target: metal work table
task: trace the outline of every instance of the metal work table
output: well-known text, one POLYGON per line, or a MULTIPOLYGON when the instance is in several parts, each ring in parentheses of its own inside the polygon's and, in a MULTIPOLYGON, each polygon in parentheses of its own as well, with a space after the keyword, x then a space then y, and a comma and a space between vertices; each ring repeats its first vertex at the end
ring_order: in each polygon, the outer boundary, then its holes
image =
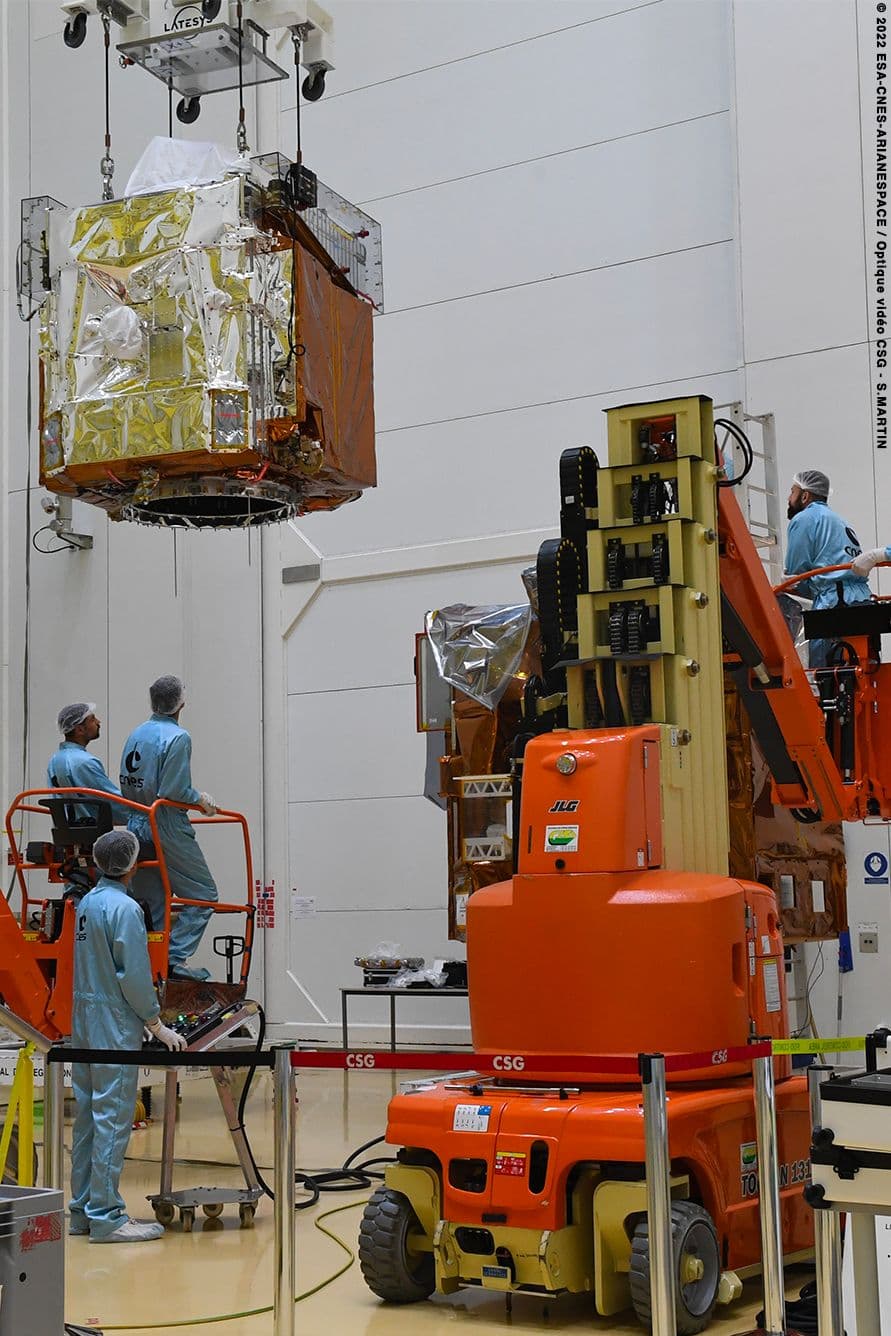
POLYGON ((396 997, 406 997, 419 998, 468 997, 468 990, 464 988, 397 988, 386 986, 361 986, 341 988, 342 1012, 342 1047, 348 1050, 348 998, 352 996, 385 996, 390 998, 390 1051, 396 1052, 396 997))

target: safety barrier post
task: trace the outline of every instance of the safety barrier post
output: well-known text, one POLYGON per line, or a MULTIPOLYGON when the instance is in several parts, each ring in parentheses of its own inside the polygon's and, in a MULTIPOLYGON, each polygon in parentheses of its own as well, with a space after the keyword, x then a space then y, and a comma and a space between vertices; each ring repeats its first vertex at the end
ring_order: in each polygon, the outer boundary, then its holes
POLYGON ((60 1063, 51 1063, 44 1061, 44 1150, 43 1183, 45 1188, 59 1190, 63 1189, 64 1173, 64 1066, 60 1063))
MULTIPOLYGON (((842 1280, 842 1247, 840 1214, 830 1209, 814 1209, 816 1279, 818 1307, 818 1336, 844 1336, 844 1326, 842 1280)), ((822 1120, 819 1088, 821 1083, 834 1069, 828 1066, 813 1064, 807 1070, 811 1123, 812 1129, 820 1125, 822 1120)))
POLYGON ((780 1198, 773 1057, 767 1056, 753 1059, 754 1094, 759 1183, 759 1206, 762 1252, 762 1266, 764 1297, 764 1330, 767 1336, 782 1336, 785 1331, 785 1306, 780 1198))
POLYGON ((292 1048, 287 1045, 273 1049, 274 1113, 274 1313, 273 1326, 274 1336, 294 1336, 296 1280, 295 1273, 296 1225, 295 1202, 295 1173, 296 1169, 294 1076, 291 1061, 292 1048))
POLYGON ((645 1144, 646 1195, 650 1260, 650 1296, 653 1336, 676 1336, 676 1324, 673 1245, 670 1206, 670 1164, 666 1094, 665 1060, 663 1054, 640 1054, 638 1060, 642 1086, 645 1144))

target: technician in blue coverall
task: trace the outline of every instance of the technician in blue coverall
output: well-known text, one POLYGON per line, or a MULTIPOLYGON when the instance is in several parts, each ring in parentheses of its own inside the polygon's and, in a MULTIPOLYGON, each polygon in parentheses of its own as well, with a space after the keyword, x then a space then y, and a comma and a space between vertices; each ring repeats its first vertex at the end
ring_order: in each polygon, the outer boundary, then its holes
MULTIPOLYGON (((170 1051, 185 1049, 185 1038, 162 1024, 149 963, 146 926, 142 910, 127 892, 140 842, 127 830, 108 832, 96 841, 92 856, 102 876, 94 889, 84 896, 77 909, 74 958, 74 1001, 72 1019, 73 1047, 127 1050, 141 1049, 144 1027, 170 1051)), ((139 1242, 161 1237, 163 1226, 129 1219, 118 1188, 133 1121, 139 1070, 134 1066, 90 1065, 77 1063, 73 1067, 73 1086, 76 1104, 72 1151, 72 1194, 69 1233, 90 1236, 90 1243, 139 1242)))
MULTIPOLYGON (((217 812, 212 797, 193 788, 190 775, 191 737, 177 722, 185 702, 184 685, 178 677, 165 674, 150 686, 151 718, 135 729, 125 743, 121 763, 121 790, 123 794, 148 807, 159 798, 199 805, 208 816, 217 812)), ((186 811, 174 808, 160 808, 156 816, 173 894, 188 899, 217 901, 218 892, 186 811)), ((212 911, 191 906, 180 909, 169 939, 169 967, 171 976, 201 980, 209 978, 208 970, 188 968, 185 963, 198 946, 212 911)), ((157 873, 145 868, 138 873, 133 894, 148 901, 155 923, 163 921, 163 890, 157 873)), ((134 813, 127 824, 141 842, 151 842, 152 834, 147 818, 134 813)))
MULTIPOLYGON (((99 790, 113 796, 120 796, 120 791, 109 778, 101 761, 86 750, 89 744, 100 736, 101 724, 94 703, 78 702, 63 707, 58 716, 58 728, 64 739, 48 763, 47 776, 49 786, 63 788, 82 788, 99 790)), ((96 809, 87 804, 72 804, 74 821, 93 821, 96 809)), ((112 804, 113 821, 117 824, 125 824, 129 814, 128 809, 120 805, 112 804)))
MULTIPOLYGON (((852 563, 852 570, 814 577, 799 584, 794 591, 812 600, 814 609, 832 608, 842 600, 848 605, 869 601, 871 593, 865 577, 878 561, 884 560, 889 549, 878 549, 863 554, 857 535, 844 519, 827 506, 831 482, 823 472, 808 470, 795 475, 789 496, 787 514, 790 522, 787 535, 786 574, 792 575, 823 567, 852 563)), ((828 638, 809 641, 809 667, 815 668, 827 667, 829 651, 836 642, 828 638)))

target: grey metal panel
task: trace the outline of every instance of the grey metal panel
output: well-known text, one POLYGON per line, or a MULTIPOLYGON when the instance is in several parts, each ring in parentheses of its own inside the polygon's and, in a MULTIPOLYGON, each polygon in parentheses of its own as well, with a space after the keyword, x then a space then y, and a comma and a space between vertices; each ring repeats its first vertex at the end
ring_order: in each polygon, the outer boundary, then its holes
POLYGON ((64 1325, 64 1220, 62 1192, 32 1187, 20 1187, 1 1185, 0 1193, 0 1336, 61 1336, 64 1325))

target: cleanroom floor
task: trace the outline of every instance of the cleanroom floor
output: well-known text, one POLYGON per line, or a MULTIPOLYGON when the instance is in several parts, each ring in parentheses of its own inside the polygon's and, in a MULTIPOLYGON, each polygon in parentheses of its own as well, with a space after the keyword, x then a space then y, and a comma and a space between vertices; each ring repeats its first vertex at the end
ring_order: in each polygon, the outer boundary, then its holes
MULTIPOLYGON (((262 1202, 253 1230, 241 1230, 231 1207, 218 1222, 196 1222, 194 1233, 184 1235, 177 1224, 159 1242, 98 1247, 81 1238, 67 1238, 67 1321, 138 1336, 173 1330, 211 1336, 272 1336, 272 1312, 240 1316, 271 1303, 273 1224, 270 1203, 262 1202), (193 1321, 229 1314, 230 1318, 208 1324, 193 1321)), ((631 1313, 623 1320, 593 1318, 589 1299, 575 1297, 544 1303, 541 1299, 517 1295, 509 1318, 503 1295, 468 1291, 401 1308, 384 1306, 366 1289, 356 1262, 336 1280, 298 1303, 296 1329, 303 1336, 459 1335, 463 1327, 475 1336, 494 1331, 642 1333, 631 1313)), ((341 1164, 350 1151, 383 1131, 387 1102, 400 1080, 398 1073, 345 1073, 318 1071, 299 1076, 298 1165, 311 1169, 341 1164)), ((175 1187, 237 1185, 241 1180, 210 1079, 184 1084, 177 1135, 175 1187)), ((354 1250, 363 1196, 360 1192, 344 1195, 326 1194, 318 1208, 298 1215, 297 1268, 298 1293, 315 1288, 350 1260, 344 1250, 314 1227, 313 1219, 345 1203, 355 1203, 322 1223, 354 1250)), ((144 1197, 158 1186, 161 1125, 159 1120, 132 1135, 122 1187, 131 1215, 153 1219, 144 1197)), ((270 1075, 258 1073, 245 1118, 258 1164, 271 1170, 272 1122, 270 1075)), ((708 1328, 714 1336, 750 1332, 760 1301, 758 1282, 750 1282, 743 1297, 708 1328)), ((790 1294, 808 1278, 798 1270, 790 1275, 790 1294)), ((367 1154, 387 1153, 384 1146, 367 1154)))

